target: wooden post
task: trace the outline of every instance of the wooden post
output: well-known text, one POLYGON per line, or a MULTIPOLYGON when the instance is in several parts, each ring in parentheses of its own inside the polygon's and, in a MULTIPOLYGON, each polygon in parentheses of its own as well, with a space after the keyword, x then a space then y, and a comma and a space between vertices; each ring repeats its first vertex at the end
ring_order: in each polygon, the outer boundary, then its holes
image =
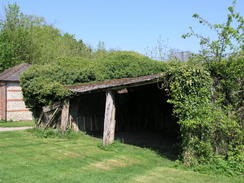
POLYGON ((78 119, 74 120, 73 119, 71 123, 72 127, 72 128, 74 132, 78 132, 79 130, 78 123, 78 119))
POLYGON ((107 91, 106 94, 106 104, 105 109, 104 124, 103 141, 103 145, 108 145, 112 143, 113 143, 115 134, 115 123, 116 125, 115 116, 116 109, 115 106, 114 96, 112 92, 113 91, 107 91))
POLYGON ((66 129, 69 123, 69 100, 65 100, 63 106, 61 114, 61 130, 63 133, 66 129))

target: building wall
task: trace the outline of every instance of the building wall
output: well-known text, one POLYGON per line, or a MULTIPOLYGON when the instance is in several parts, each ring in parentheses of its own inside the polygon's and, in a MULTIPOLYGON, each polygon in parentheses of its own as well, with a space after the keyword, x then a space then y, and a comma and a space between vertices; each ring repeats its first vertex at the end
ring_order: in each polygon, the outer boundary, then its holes
POLYGON ((32 113, 27 109, 23 100, 23 96, 22 93, 21 88, 18 82, 8 82, 6 88, 7 86, 7 119, 8 121, 12 120, 15 121, 32 120, 32 113))
POLYGON ((6 116, 6 90, 5 83, 0 83, 0 120, 5 120, 6 116))
POLYGON ((97 92, 99 93, 94 93, 78 96, 70 100, 70 120, 72 123, 76 123, 79 129, 79 130, 88 132, 101 132, 103 131, 104 121, 104 117, 106 94, 103 92, 97 92))

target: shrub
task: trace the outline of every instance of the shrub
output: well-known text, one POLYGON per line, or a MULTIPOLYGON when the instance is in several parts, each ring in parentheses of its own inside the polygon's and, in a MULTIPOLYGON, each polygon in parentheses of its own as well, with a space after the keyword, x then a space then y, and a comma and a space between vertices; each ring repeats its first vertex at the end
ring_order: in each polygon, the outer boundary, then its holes
MULTIPOLYGON (((213 81, 210 74, 205 67, 200 64, 193 63, 180 63, 172 62, 163 76, 165 80, 163 86, 167 90, 170 97, 169 103, 173 104, 174 108, 173 112, 179 119, 178 123, 180 124, 180 132, 182 140, 181 149, 182 147, 181 159, 186 166, 190 166, 197 167, 201 165, 216 161, 213 166, 216 165, 216 167, 220 166, 222 161, 228 164, 228 171, 233 172, 237 170, 241 171, 241 168, 237 168, 238 162, 244 162, 241 158, 237 159, 235 155, 229 157, 229 153, 233 152, 233 149, 238 149, 243 143, 243 130, 238 122, 228 116, 218 103, 214 102, 212 97, 213 89, 213 81), (228 163, 232 162, 232 166, 228 163)), ((235 151, 239 153, 240 153, 240 149, 235 151)))
POLYGON ((207 68, 211 74, 212 79, 213 78, 214 82, 213 99, 215 99, 214 103, 215 102, 219 104, 222 108, 224 110, 229 114, 229 116, 237 120, 242 127, 244 128, 244 92, 244 52, 239 55, 227 59, 223 59, 220 61, 214 61, 206 65, 207 68))

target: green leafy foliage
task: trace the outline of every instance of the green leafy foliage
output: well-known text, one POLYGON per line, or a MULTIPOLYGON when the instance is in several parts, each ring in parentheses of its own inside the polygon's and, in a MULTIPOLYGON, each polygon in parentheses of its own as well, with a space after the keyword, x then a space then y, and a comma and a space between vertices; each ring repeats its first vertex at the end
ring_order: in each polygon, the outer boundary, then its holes
POLYGON ((32 46, 31 41, 30 31, 29 27, 37 22, 31 20, 27 23, 26 21, 27 17, 23 15, 20 11, 19 7, 15 4, 11 5, 10 4, 6 10, 6 20, 4 21, 0 21, 0 72, 10 67, 23 62, 30 63, 31 47, 32 46))
MULTIPOLYGON (((194 32, 190 26, 190 33, 184 34, 182 38, 195 37, 200 40, 201 51, 193 59, 193 64, 203 63, 205 70, 209 72, 209 75, 212 79, 212 83, 205 87, 209 90, 204 98, 197 99, 200 106, 195 106, 189 112, 181 102, 177 96, 171 101, 176 107, 175 111, 180 117, 180 121, 183 139, 183 150, 182 157, 184 162, 191 167, 193 164, 196 169, 206 171, 211 169, 218 173, 225 172, 230 175, 244 173, 243 167, 238 166, 244 164, 243 152, 244 136, 244 102, 244 79, 244 61, 243 52, 244 46, 243 41, 244 37, 243 30, 244 20, 240 13, 236 11, 236 0, 232 0, 232 5, 228 7, 227 21, 222 24, 212 24, 197 14, 193 14, 193 18, 197 19, 199 23, 208 27, 216 33, 216 40, 212 40, 208 37, 194 32), (183 119, 187 117, 186 112, 189 113, 190 119, 183 119)), ((190 99, 190 105, 195 100, 190 99)), ((194 96, 188 96, 189 99, 194 96)), ((181 91, 176 91, 180 93, 181 91)))
POLYGON ((207 69, 208 68, 214 81, 214 91, 213 96, 214 102, 219 104, 222 108, 222 109, 226 111, 230 117, 238 121, 240 125, 244 128, 244 91, 244 56, 242 52, 240 55, 228 58, 229 59, 223 59, 220 61, 214 61, 208 64, 207 65, 207 69))
POLYGON ((160 62, 149 59, 149 58, 134 52, 128 52, 119 51, 115 52, 112 52, 102 59, 98 60, 96 67, 95 65, 97 72, 96 73, 96 77, 98 81, 101 80, 114 79, 130 77, 135 77, 153 74, 159 73, 163 71, 165 67, 165 63, 160 62))
MULTIPOLYGON (((243 162, 243 158, 235 158, 238 156, 228 156, 234 149, 239 148, 243 143, 243 139, 242 128, 238 122, 230 117, 228 115, 221 107, 218 103, 213 102, 213 80, 208 70, 203 65, 189 62, 187 63, 173 63, 164 74, 165 81, 163 87, 167 90, 169 95, 171 98, 168 102, 173 104, 174 108, 174 113, 179 119, 178 123, 180 124, 180 132, 182 140, 182 149, 181 158, 186 166, 191 166, 201 168, 205 167, 211 168, 208 165, 219 167, 224 161, 226 166, 223 166, 221 170, 226 173, 225 168, 232 174, 236 171, 235 175, 243 171, 243 169, 238 168, 237 164, 243 162)), ((236 151, 238 155, 241 151, 236 151)))
POLYGON ((34 16, 26 15, 20 11, 20 7, 16 4, 9 4, 5 9, 5 14, 4 18, 0 22, 0 72, 8 68, 20 63, 24 63, 41 64, 53 62, 57 57, 71 56, 90 57, 92 51, 89 47, 84 44, 82 40, 77 41, 74 36, 66 33, 62 34, 60 30, 52 26, 47 24, 43 18, 34 16))
POLYGON ((190 32, 181 36, 184 38, 195 37, 199 39, 199 43, 201 47, 201 52, 198 56, 205 61, 209 62, 213 60, 219 61, 229 55, 237 54, 244 49, 244 20, 240 13, 236 11, 236 0, 232 0, 232 5, 227 8, 228 13, 226 19, 225 23, 216 24, 212 24, 207 20, 203 18, 199 15, 197 13, 193 14, 193 18, 194 18, 202 25, 206 26, 216 34, 216 39, 212 40, 208 37, 195 32, 191 26, 190 28, 190 32))
POLYGON ((146 75, 159 73, 165 70, 165 66, 164 68, 165 63, 154 61, 149 58, 133 52, 112 52, 105 57, 98 59, 70 58, 61 58, 56 61, 49 64, 39 65, 34 65, 29 69, 25 72, 21 78, 21 85, 23 89, 23 93, 25 98, 26 105, 31 108, 33 112, 38 112, 42 106, 51 104, 55 102, 58 102, 63 100, 71 95, 71 93, 65 89, 63 85, 71 85, 79 83, 85 83, 98 81, 102 81, 110 79, 114 79, 130 77, 134 77, 146 75))

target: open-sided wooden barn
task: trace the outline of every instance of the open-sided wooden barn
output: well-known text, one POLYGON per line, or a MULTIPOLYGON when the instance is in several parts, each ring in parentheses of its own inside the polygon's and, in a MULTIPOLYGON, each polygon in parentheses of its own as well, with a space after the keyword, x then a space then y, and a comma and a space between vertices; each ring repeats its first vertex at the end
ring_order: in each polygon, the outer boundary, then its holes
POLYGON ((55 125, 64 130, 70 125, 75 130, 80 130, 92 135, 103 137, 103 142, 105 145, 113 142, 116 137, 118 137, 126 142, 131 140, 129 138, 131 135, 142 134, 144 135, 136 137, 141 138, 146 138, 147 135, 161 134, 161 137, 175 137, 177 132, 177 120, 172 115, 172 106, 167 103, 167 96, 161 88, 162 78, 159 74, 152 75, 130 78, 116 79, 93 83, 87 83, 71 86, 65 86, 76 95, 70 99, 65 101, 58 110, 57 106, 44 108, 45 112, 51 111, 48 122, 44 125, 50 125, 55 117, 55 113, 59 113, 58 121, 55 125))
POLYGON ((20 85, 20 81, 19 81, 21 73, 25 71, 30 65, 28 64, 21 64, 6 70, 0 74, 0 120, 5 120, 9 121, 11 120, 15 121, 32 120, 32 114, 26 107, 23 99, 22 92, 20 85))

